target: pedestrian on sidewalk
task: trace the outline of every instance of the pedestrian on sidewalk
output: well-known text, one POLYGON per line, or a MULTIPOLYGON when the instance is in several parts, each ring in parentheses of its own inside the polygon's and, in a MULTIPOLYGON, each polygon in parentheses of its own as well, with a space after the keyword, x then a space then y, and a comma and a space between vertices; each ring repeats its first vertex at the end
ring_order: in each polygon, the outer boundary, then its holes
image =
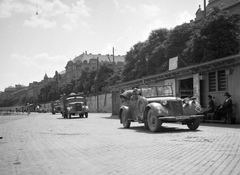
POLYGON ((232 111, 232 104, 231 95, 227 92, 225 92, 224 95, 226 98, 223 103, 222 105, 218 106, 214 115, 215 117, 219 117, 221 118, 221 122, 224 123, 227 121, 226 116, 227 113, 231 113, 232 111))

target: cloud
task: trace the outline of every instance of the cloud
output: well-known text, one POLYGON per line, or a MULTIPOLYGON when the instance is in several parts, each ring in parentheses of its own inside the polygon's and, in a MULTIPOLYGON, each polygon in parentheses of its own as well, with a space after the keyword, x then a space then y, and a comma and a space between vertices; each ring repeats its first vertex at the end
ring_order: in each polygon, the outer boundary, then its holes
POLYGON ((140 4, 140 10, 142 13, 142 15, 145 16, 143 17, 148 19, 151 18, 156 17, 161 11, 161 10, 158 6, 154 5, 152 5, 140 4))
POLYGON ((137 11, 136 8, 129 5, 126 5, 125 8, 126 9, 132 12, 136 12, 137 11))
POLYGON ((47 1, 49 0, 38 0, 34 1, 30 0, 4 0, 0 4, 0 18, 9 18, 14 15, 19 14, 30 14, 30 18, 24 21, 24 26, 36 27, 40 26, 46 29, 47 28, 56 27, 59 22, 63 27, 64 29, 71 30, 75 29, 81 26, 84 28, 88 28, 88 23, 82 19, 85 17, 89 17, 91 9, 86 6, 84 0, 79 0, 69 6, 65 4, 59 0, 47 1))
POLYGON ((20 3, 17 0, 16 2, 12 0, 2 0, 4 1, 0 2, 0 18, 10 18, 13 14, 24 13, 28 13, 30 9, 32 9, 30 4, 26 4, 24 1, 20 3))
POLYGON ((50 70, 54 72, 56 70, 60 71, 64 69, 65 66, 69 60, 65 55, 61 55, 51 56, 47 53, 40 53, 42 54, 38 54, 31 57, 26 55, 16 54, 12 54, 11 57, 14 60, 19 63, 19 66, 31 68, 42 69, 50 70))
POLYGON ((46 19, 42 18, 44 17, 39 17, 39 18, 35 16, 33 16, 32 15, 31 20, 26 20, 24 23, 25 26, 30 26, 35 28, 39 26, 42 26, 44 28, 51 28, 56 26, 57 25, 56 21, 50 21, 46 19))
POLYGON ((152 30, 158 29, 161 28, 166 28, 170 29, 172 26, 170 24, 166 23, 159 19, 158 19, 156 20, 155 20, 147 25, 146 26, 144 31, 143 29, 142 35, 142 39, 145 40, 148 38, 152 30))
POLYGON ((109 42, 106 47, 105 45, 105 47, 101 53, 101 54, 105 55, 106 54, 111 54, 112 52, 113 47, 109 42))
POLYGON ((180 25, 184 23, 189 23, 190 21, 191 20, 195 18, 193 17, 186 11, 183 11, 185 12, 180 13, 177 18, 177 25, 180 25))
POLYGON ((84 2, 84 0, 81 0, 77 1, 76 5, 72 5, 72 9, 68 12, 65 15, 65 16, 69 22, 64 24, 62 27, 67 30, 71 31, 78 28, 80 26, 81 26, 86 29, 86 28, 90 28, 89 27, 86 21, 81 20, 81 17, 86 17, 90 16, 90 13, 91 9, 86 6, 84 2))
POLYGON ((116 0, 111 0, 114 2, 116 10, 120 9, 119 8, 119 2, 116 0))

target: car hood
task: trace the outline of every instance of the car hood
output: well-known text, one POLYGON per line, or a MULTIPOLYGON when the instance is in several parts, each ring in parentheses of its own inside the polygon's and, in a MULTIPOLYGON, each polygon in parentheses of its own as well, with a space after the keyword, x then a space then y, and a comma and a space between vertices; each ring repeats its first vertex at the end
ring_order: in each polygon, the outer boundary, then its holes
POLYGON ((151 97, 146 99, 148 100, 146 101, 151 102, 156 102, 164 100, 169 101, 181 101, 181 98, 177 97, 151 97))

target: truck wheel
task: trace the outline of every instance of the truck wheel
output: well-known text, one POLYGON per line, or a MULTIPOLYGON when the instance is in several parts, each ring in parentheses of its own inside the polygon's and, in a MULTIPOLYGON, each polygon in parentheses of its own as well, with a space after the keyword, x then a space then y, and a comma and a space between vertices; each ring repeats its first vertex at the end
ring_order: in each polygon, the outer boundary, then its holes
POLYGON ((88 118, 88 112, 85 112, 85 117, 88 118))
POLYGON ((124 128, 129 128, 131 124, 131 123, 127 118, 126 112, 123 111, 121 114, 121 118, 123 125, 124 128))
POLYGON ((187 125, 190 130, 195 130, 199 127, 200 123, 201 123, 200 118, 194 118, 196 119, 187 122, 187 125))
POLYGON ((150 130, 150 131, 155 132, 159 131, 161 127, 162 123, 161 120, 157 119, 159 118, 157 117, 152 109, 151 108, 148 112, 147 116, 147 120, 148 126, 150 130))

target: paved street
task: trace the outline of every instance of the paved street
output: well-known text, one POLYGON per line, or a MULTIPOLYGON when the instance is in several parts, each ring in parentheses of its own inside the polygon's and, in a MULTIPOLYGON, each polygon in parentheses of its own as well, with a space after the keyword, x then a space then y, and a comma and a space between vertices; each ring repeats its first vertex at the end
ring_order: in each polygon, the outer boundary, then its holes
POLYGON ((188 130, 187 126, 179 124, 164 124, 162 132, 156 133, 152 133, 143 128, 143 124, 133 123, 130 129, 123 129, 118 120, 110 118, 111 114, 107 113, 102 114, 90 113, 88 118, 81 118, 63 119, 60 114, 53 115, 49 113, 43 114, 38 114, 34 113, 29 115, 0 116, 0 175, 30 175, 41 174, 56 175, 60 174, 65 175, 105 175, 109 174, 146 175, 170 175, 174 174, 179 175, 183 174, 192 175, 210 174, 217 175, 235 175, 240 174, 240 125, 208 124, 202 124, 197 131, 192 131, 188 130))

